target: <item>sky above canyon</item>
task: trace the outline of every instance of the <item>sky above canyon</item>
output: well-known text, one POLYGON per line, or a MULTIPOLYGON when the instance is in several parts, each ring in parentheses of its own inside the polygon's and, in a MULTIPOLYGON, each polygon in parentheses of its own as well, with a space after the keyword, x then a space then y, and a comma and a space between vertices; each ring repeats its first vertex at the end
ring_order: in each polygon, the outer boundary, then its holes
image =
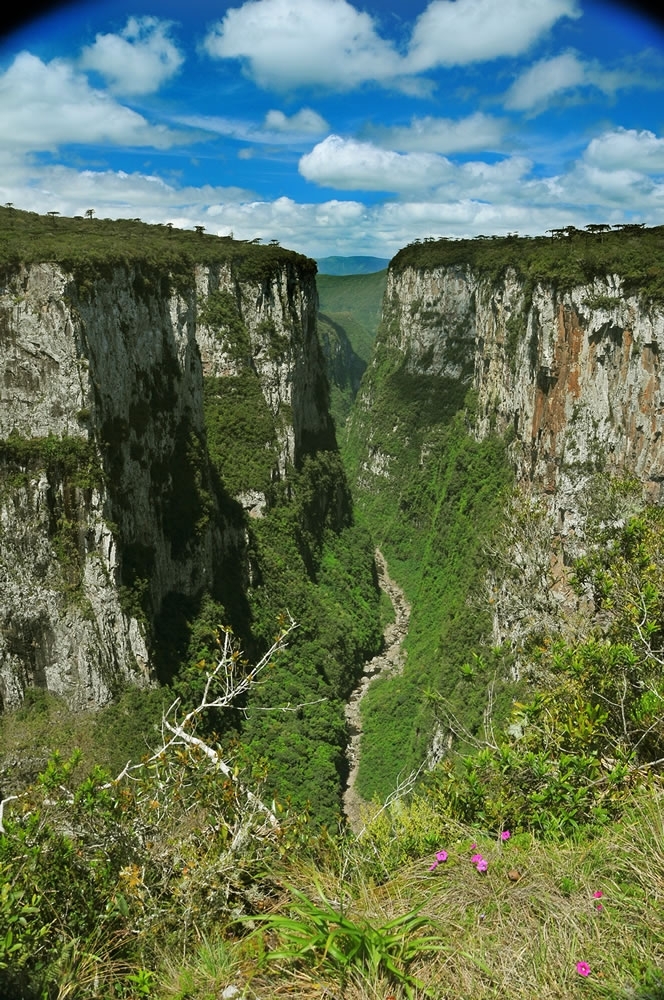
POLYGON ((664 224, 664 27, 632 6, 582 0, 382 0, 358 4, 342 0, 249 0, 229 5, 201 0, 98 0, 52 8, 4 31, 0 40, 0 202, 39 212, 137 218, 246 239, 274 240, 310 256, 364 254, 389 257, 413 239, 518 233, 532 236, 557 226, 631 222, 664 224))

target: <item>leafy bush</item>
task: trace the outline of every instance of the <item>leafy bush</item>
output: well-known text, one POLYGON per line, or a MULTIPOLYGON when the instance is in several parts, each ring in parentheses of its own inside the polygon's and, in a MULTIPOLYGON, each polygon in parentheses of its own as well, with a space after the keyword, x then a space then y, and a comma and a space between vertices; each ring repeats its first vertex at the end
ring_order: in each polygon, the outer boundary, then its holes
POLYGON ((664 516, 660 508, 649 508, 622 526, 612 526, 601 531, 593 548, 576 563, 576 585, 580 593, 593 594, 593 611, 584 630, 574 638, 545 638, 534 654, 540 688, 525 702, 515 704, 510 722, 495 744, 458 760, 445 760, 431 779, 432 794, 446 812, 467 822, 479 822, 492 829, 510 828, 536 831, 549 836, 571 835, 587 824, 602 824, 619 815, 633 787, 654 781, 664 755, 664 516))
POLYGON ((100 983, 110 987, 108 976, 111 969, 120 989, 133 996, 151 981, 146 964, 154 959, 155 936, 185 948, 191 936, 210 927, 244 904, 252 876, 270 854, 291 850, 300 820, 288 817, 260 799, 260 762, 227 756, 218 744, 198 736, 197 723, 207 712, 229 706, 244 693, 268 667, 292 627, 281 631, 271 649, 252 669, 246 668, 229 632, 223 636, 217 662, 207 667, 203 695, 193 710, 180 712, 177 701, 165 716, 159 746, 139 764, 127 765, 115 779, 97 766, 79 776, 81 755, 78 751, 66 760, 54 753, 37 782, 18 796, 0 834, 0 873, 4 886, 0 893, 0 984, 5 991, 14 988, 27 1000, 57 997, 66 974, 76 976, 80 997, 99 997, 100 983))

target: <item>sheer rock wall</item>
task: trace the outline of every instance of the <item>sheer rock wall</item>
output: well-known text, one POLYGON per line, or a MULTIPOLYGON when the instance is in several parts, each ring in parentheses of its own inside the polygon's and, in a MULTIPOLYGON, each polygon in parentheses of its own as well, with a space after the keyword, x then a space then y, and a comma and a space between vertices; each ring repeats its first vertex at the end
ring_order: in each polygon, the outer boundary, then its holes
POLYGON ((52 262, 26 266, 0 276, 0 438, 5 444, 0 463, 0 708, 19 704, 28 686, 47 687, 78 707, 103 705, 121 683, 151 684, 154 674, 149 641, 150 627, 170 593, 196 597, 210 584, 223 552, 246 543, 242 503, 225 503, 222 515, 207 456, 203 407, 203 376, 233 374, 233 363, 220 346, 220 341, 199 319, 209 295, 218 289, 231 293, 250 339, 252 364, 277 427, 278 450, 274 478, 283 478, 306 452, 333 439, 322 359, 316 333, 316 294, 314 278, 287 261, 262 280, 241 282, 228 267, 197 265, 189 287, 175 290, 168 276, 147 265, 116 267, 82 280, 52 262), (15 445, 51 435, 90 443, 97 467, 85 479, 45 445, 27 461, 15 445))

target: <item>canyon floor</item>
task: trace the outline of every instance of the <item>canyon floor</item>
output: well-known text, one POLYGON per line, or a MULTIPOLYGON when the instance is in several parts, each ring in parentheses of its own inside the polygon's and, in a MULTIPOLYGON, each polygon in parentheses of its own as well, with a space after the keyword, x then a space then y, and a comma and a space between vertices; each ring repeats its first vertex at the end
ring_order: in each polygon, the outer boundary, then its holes
POLYGON ((400 673, 406 658, 402 646, 407 633, 411 609, 402 590, 389 575, 386 561, 379 549, 375 549, 375 557, 380 588, 390 597, 396 618, 384 628, 382 652, 365 663, 362 679, 353 692, 345 710, 350 737, 347 754, 350 771, 347 785, 343 798, 345 814, 353 831, 358 834, 362 827, 362 808, 365 804, 355 787, 359 768, 362 731, 360 703, 370 685, 379 675, 400 673))

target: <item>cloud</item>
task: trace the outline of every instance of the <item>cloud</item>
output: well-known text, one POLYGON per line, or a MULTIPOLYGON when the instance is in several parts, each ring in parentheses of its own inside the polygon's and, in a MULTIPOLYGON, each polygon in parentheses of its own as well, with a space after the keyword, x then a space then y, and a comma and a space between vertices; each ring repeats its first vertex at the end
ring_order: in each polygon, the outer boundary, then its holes
POLYGON ((434 67, 461 65, 508 56, 517 56, 527 51, 563 17, 578 18, 581 13, 575 0, 447 0, 433 0, 416 21, 411 40, 407 63, 412 72, 425 71, 434 67))
POLYGON ((205 39, 204 46, 209 55, 216 58, 242 60, 249 75, 262 87, 284 90, 305 85, 322 85, 337 90, 348 90, 367 80, 387 80, 399 74, 400 58, 393 46, 379 36, 370 15, 360 11, 344 0, 249 0, 238 8, 231 8, 205 39))
POLYGON ((141 18, 130 17, 124 30, 119 34, 97 34, 93 44, 84 48, 80 60, 80 65, 83 69, 97 71, 105 78, 115 93, 126 95, 135 95, 152 93, 177 73, 185 58, 168 35, 170 22, 162 21, 155 17, 146 16, 141 18))
POLYGON ((562 17, 580 17, 576 0, 438 0, 433 0, 415 23, 407 55, 402 55, 391 42, 381 37, 373 18, 344 0, 248 0, 240 7, 230 9, 205 38, 204 48, 214 58, 243 60, 246 73, 262 87, 285 90, 306 85, 319 85, 343 92, 369 81, 397 87, 414 95, 427 93, 425 82, 407 78, 439 66, 460 65, 524 53, 562 17))
POLYGON ((506 95, 505 106, 513 110, 528 110, 541 103, 559 92, 577 87, 585 81, 586 75, 584 66, 574 53, 569 52, 550 59, 542 60, 534 64, 516 80, 506 95))
POLYGON ((267 145, 283 145, 310 142, 312 136, 321 135, 328 131, 328 124, 319 114, 309 108, 304 108, 290 117, 278 110, 269 110, 261 126, 253 122, 219 116, 191 115, 181 116, 174 119, 180 124, 247 142, 261 143, 267 145))
MULTIPOLYGON (((399 153, 370 144, 331 135, 300 159, 299 170, 305 178, 319 185, 345 190, 390 192, 397 195, 400 202, 428 204, 435 215, 436 205, 473 203, 491 205, 498 211, 503 206, 510 217, 514 218, 514 206, 526 206, 549 213, 551 218, 567 210, 570 224, 580 224, 580 213, 585 212, 585 221, 593 221, 619 208, 642 214, 651 221, 664 215, 664 140, 647 131, 617 129, 592 140, 582 156, 565 173, 549 176, 538 176, 533 162, 524 156, 510 156, 493 163, 480 159, 457 164, 441 155, 424 152, 399 153)), ((609 221, 620 221, 620 216, 614 214, 609 221)), ((535 229, 534 215, 528 230, 535 229)), ((503 225, 496 232, 507 231, 503 225)))
POLYGON ((616 171, 625 170, 657 175, 664 174, 664 138, 657 136, 649 130, 641 130, 618 128, 593 139, 589 144, 584 154, 584 160, 588 165, 603 171, 616 171))
POLYGON ((481 112, 477 112, 467 117, 456 120, 429 116, 412 118, 409 126, 382 127, 368 126, 364 131, 363 136, 373 140, 383 147, 410 152, 416 151, 441 153, 445 154, 468 151, 496 149, 500 147, 505 129, 505 122, 481 112))
MULTIPOLYGON (((457 165, 441 155, 427 152, 400 153, 380 148, 372 144, 332 135, 314 147, 312 151, 300 159, 299 170, 306 179, 320 185, 346 190, 382 191, 395 193, 403 197, 426 193, 431 200, 472 197, 476 199, 503 198, 508 191, 511 196, 518 196, 523 189, 524 179, 532 170, 532 162, 524 157, 511 157, 492 163, 473 161, 457 165)), ((535 188, 537 182, 528 182, 535 188)))
POLYGON ((443 157, 429 153, 415 153, 403 154, 379 148, 373 144, 331 135, 314 147, 312 151, 300 158, 299 171, 305 178, 318 184, 348 190, 367 190, 397 192, 428 190, 444 181, 450 174, 453 166, 443 157))
POLYGON ((281 110, 269 110, 265 118, 264 128, 272 132, 307 135, 319 135, 328 131, 328 124, 318 113, 309 108, 303 108, 289 118, 281 110))
POLYGON ((0 140, 7 150, 39 151, 54 150, 59 146, 72 143, 106 144, 168 148, 182 139, 164 126, 149 124, 140 114, 118 103, 108 94, 91 88, 85 76, 75 71, 70 64, 60 60, 45 63, 30 53, 25 51, 18 54, 12 64, 0 78, 0 140))
POLYGON ((120 170, 77 170, 68 166, 35 164, 27 167, 23 164, 14 169, 10 164, 0 172, 0 197, 3 201, 12 201, 16 206, 29 205, 31 210, 43 213, 56 209, 64 216, 82 215, 92 205, 98 217, 127 218, 141 217, 145 222, 161 222, 172 221, 175 225, 188 226, 205 223, 204 217, 208 205, 221 201, 238 202, 247 201, 254 197, 253 193, 241 188, 206 185, 179 187, 158 176, 137 172, 130 173, 120 170))
POLYGON ((505 107, 511 110, 528 111, 536 107, 541 111, 548 102, 562 92, 584 87, 592 87, 608 95, 613 95, 617 90, 636 86, 653 88, 659 84, 659 75, 654 76, 646 67, 640 72, 621 69, 609 70, 602 68, 596 60, 584 61, 570 51, 552 58, 541 60, 530 67, 516 80, 505 96, 505 107))

